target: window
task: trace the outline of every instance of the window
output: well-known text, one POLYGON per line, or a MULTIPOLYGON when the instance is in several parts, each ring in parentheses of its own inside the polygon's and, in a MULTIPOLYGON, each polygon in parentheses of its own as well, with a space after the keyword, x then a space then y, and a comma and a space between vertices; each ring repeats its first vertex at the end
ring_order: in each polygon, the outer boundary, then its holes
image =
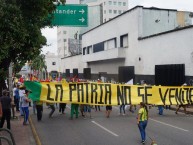
POLYGON ((128 34, 126 34, 121 36, 120 37, 120 47, 122 47, 127 48, 128 46, 128 34))
POLYGON ((97 52, 104 51, 104 42, 102 42, 100 43, 94 44, 93 47, 93 53, 97 52))
POLYGON ((112 12, 112 10, 109 10, 110 15, 112 12))
POLYGON ((92 52, 92 46, 88 46, 87 49, 87 54, 93 53, 92 52))
POLYGON ((86 47, 84 47, 83 50, 83 55, 85 55, 86 51, 86 47))
POLYGON ((120 7, 122 3, 120 2, 118 2, 118 4, 120 7))
POLYGON ((66 42, 68 40, 65 39, 62 41, 66 42))
POLYGON ((126 2, 123 2, 123 6, 126 6, 126 2))
POLYGON ((109 5, 112 5, 112 1, 109 1, 109 5))
POLYGON ((106 14, 106 10, 104 10, 104 14, 106 14))
POLYGON ((68 32, 64 31, 63 30, 63 34, 66 34, 68 32))
POLYGON ((115 1, 112 3, 115 5, 117 5, 117 2, 115 1))
POLYGON ((119 10, 118 13, 121 14, 121 12, 123 11, 119 10))
POLYGON ((116 38, 115 38, 105 41, 104 45, 105 49, 105 50, 112 49, 117 47, 116 38))
POLYGON ((52 65, 56 65, 56 62, 52 62, 52 65))
POLYGON ((114 14, 117 14, 117 10, 114 10, 114 14))

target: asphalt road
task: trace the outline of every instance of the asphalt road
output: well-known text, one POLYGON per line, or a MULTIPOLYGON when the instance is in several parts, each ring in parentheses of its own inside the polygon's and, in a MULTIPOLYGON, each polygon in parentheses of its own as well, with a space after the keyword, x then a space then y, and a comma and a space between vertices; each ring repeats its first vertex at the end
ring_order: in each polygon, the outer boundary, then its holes
MULTIPOLYGON (((105 107, 102 107, 102 112, 96 112, 93 108, 92 113, 93 119, 88 118, 84 120, 81 116, 77 119, 69 120, 70 114, 69 104, 65 111, 67 113, 64 115, 60 115, 57 108, 52 118, 48 118, 48 114, 50 110, 45 106, 44 108, 43 117, 41 122, 37 122, 36 115, 31 115, 32 120, 34 124, 39 137, 41 141, 42 145, 141 145, 140 140, 141 142, 139 131, 136 123, 137 109, 133 114, 127 110, 127 115, 123 116, 118 115, 119 113, 119 108, 114 106, 110 118, 105 118, 105 107)), ((193 145, 193 116, 187 116, 180 112, 177 116, 174 111, 168 110, 164 110, 164 116, 157 115, 158 111, 157 108, 152 108, 149 113, 150 117, 146 131, 148 136, 147 138, 146 145, 151 145, 151 138, 155 140, 158 145, 193 145)))

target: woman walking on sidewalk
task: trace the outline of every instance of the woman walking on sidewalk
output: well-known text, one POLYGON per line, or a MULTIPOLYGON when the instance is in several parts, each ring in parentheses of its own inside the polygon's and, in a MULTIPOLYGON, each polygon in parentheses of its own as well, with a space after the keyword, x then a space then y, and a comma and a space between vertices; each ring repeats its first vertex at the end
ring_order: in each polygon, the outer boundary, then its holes
POLYGON ((137 122, 138 126, 141 136, 142 141, 140 142, 144 144, 146 139, 146 134, 145 130, 148 122, 148 110, 146 105, 144 104, 146 103, 141 102, 140 104, 140 108, 138 113, 137 122))
POLYGON ((24 116, 24 118, 23 125, 27 125, 27 123, 29 115, 29 102, 31 102, 31 101, 28 97, 28 96, 30 92, 31 91, 25 90, 25 95, 26 96, 22 97, 22 108, 24 116))

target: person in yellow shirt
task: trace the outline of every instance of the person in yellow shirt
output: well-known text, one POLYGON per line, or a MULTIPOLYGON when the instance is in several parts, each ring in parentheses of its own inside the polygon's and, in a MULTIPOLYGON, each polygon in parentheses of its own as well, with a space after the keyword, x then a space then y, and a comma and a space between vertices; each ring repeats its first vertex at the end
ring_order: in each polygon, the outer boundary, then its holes
POLYGON ((146 103, 141 102, 140 104, 140 108, 138 113, 137 122, 138 126, 141 136, 142 141, 140 142, 144 144, 146 139, 146 134, 145 130, 148 122, 148 110, 146 105, 144 104, 146 103))

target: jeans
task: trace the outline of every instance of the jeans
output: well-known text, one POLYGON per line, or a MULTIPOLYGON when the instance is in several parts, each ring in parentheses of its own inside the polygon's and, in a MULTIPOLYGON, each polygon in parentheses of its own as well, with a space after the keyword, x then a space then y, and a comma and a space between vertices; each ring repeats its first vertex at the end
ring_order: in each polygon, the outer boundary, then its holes
POLYGON ((24 116, 24 122, 22 123, 27 123, 29 115, 29 111, 28 107, 22 107, 23 112, 24 116))
POLYGON ((159 115, 163 115, 163 111, 164 107, 162 105, 158 105, 159 113, 159 115))
POLYGON ((140 121, 138 125, 138 127, 140 131, 142 141, 145 141, 146 140, 146 136, 145 129, 147 125, 147 120, 143 121, 140 121))
POLYGON ((124 114, 125 114, 125 105, 120 105, 120 115, 122 113, 122 109, 124 114))

